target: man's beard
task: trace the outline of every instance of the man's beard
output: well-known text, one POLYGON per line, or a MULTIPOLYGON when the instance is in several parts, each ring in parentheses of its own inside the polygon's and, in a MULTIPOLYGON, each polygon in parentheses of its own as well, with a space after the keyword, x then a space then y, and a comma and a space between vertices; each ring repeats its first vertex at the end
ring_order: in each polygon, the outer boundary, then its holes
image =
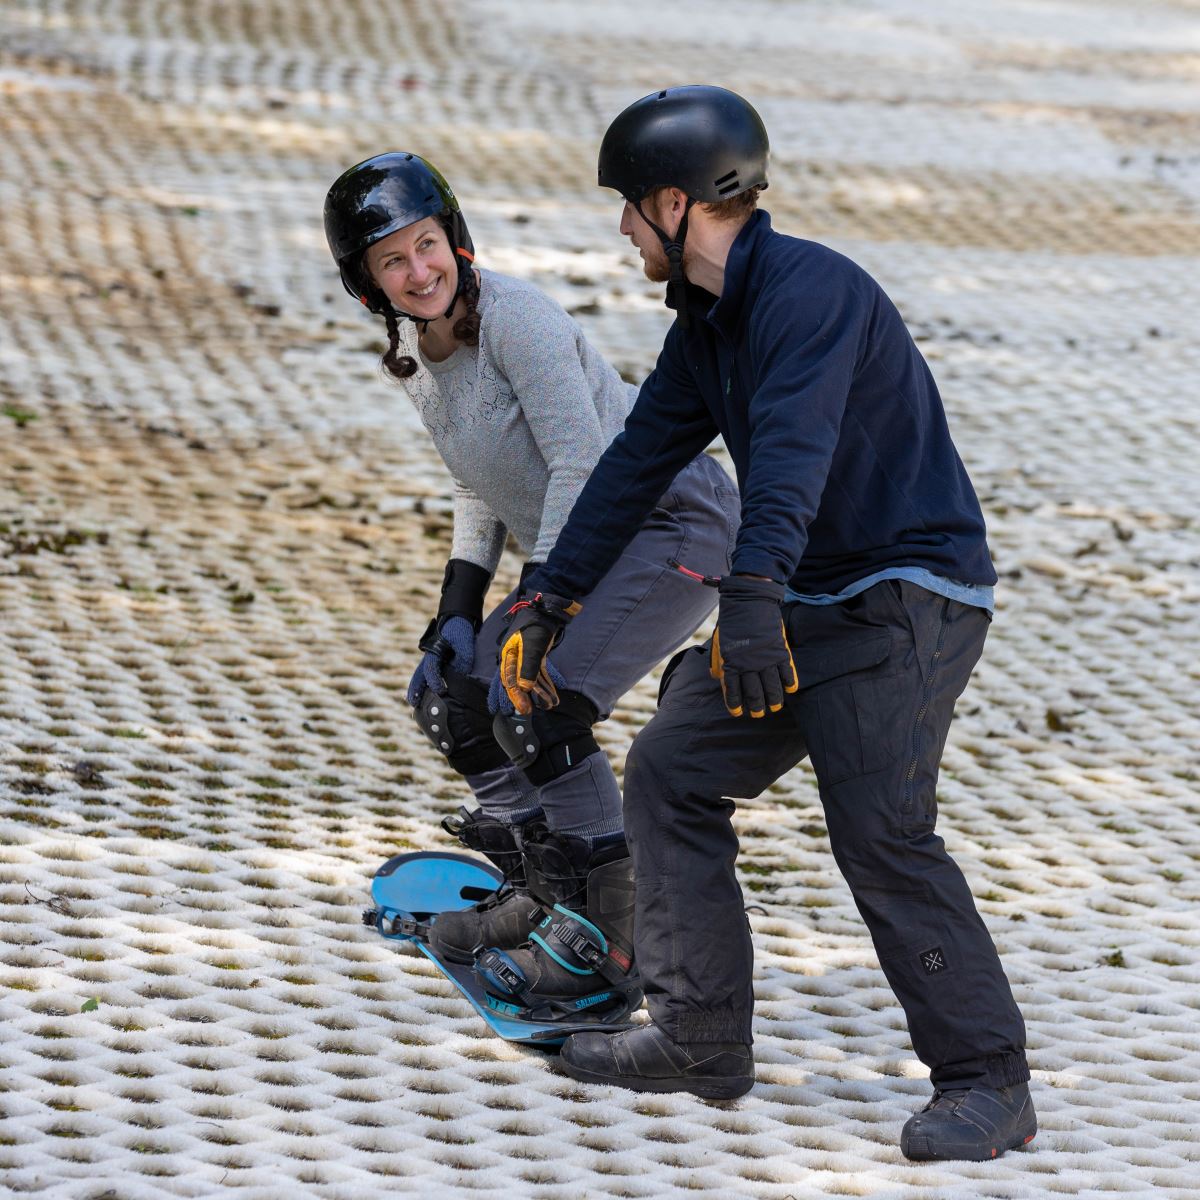
POLYGON ((650 282, 661 283, 669 282, 670 277, 670 263, 660 246, 655 246, 652 251, 653 257, 650 252, 643 255, 643 269, 646 277, 650 282))

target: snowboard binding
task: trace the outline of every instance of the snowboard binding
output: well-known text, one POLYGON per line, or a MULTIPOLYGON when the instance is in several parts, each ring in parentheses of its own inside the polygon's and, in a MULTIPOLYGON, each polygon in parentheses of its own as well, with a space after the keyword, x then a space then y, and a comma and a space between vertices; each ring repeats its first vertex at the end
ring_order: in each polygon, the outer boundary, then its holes
MULTIPOLYGON (((585 1015, 590 1025, 620 1025, 641 1002, 643 994, 638 977, 618 977, 599 990, 574 997, 561 997, 534 992, 521 968, 507 951, 488 949, 481 952, 475 962, 475 971, 484 984, 487 1005, 495 1011, 522 1020, 545 1021, 576 1020, 585 1015)), ((600 974, 606 952, 601 945, 589 940, 586 945, 586 961, 594 965, 582 969, 588 974, 600 974)), ((548 916, 545 922, 551 922, 555 918, 548 916)))
POLYGON ((577 1019, 582 1013, 595 1024, 621 1023, 641 1001, 643 993, 632 955, 634 888, 631 862, 623 839, 619 837, 597 849, 577 838, 553 833, 543 827, 530 832, 523 846, 529 889, 542 905, 527 943, 516 950, 489 947, 476 954, 475 969, 493 1009, 524 1019, 552 1020, 577 1019))
MULTIPOLYGON (((487 862, 458 853, 418 852, 399 855, 381 865, 370 885, 374 906, 362 913, 363 923, 388 940, 411 943, 457 988, 494 1032, 509 1041, 553 1048, 573 1033, 600 1028, 614 1031, 629 1027, 623 1019, 641 999, 640 986, 589 988, 596 997, 592 1004, 536 1002, 528 1005, 504 996, 490 996, 472 961, 464 963, 439 953, 438 939, 429 937, 441 915, 469 909, 496 892, 504 874, 487 862), (603 993, 614 992, 611 1000, 603 993)), ((537 924, 545 921, 545 906, 538 913, 537 924)))

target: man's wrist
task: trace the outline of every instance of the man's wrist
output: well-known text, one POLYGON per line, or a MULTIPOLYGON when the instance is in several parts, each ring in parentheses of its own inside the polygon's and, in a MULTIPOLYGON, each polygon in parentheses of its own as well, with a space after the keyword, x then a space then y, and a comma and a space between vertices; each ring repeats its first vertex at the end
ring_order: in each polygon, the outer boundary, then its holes
POLYGON ((526 591, 537 572, 541 570, 545 567, 545 562, 534 560, 529 560, 523 566, 520 573, 518 585, 518 593, 522 595, 526 591))
POLYGON ((718 586, 718 591, 721 598, 774 600, 782 604, 786 590, 784 584, 766 577, 740 574, 723 576, 718 586))

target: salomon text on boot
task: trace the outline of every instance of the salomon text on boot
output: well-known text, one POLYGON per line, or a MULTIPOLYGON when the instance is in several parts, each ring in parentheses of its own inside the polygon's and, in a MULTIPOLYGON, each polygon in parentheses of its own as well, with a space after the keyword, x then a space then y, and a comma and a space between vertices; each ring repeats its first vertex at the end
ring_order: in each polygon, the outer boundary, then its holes
POLYGON ((527 944, 513 951, 491 946, 476 956, 475 968, 497 1010, 526 1019, 548 1020, 587 1017, 601 1023, 621 1022, 641 1001, 642 993, 632 960, 634 889, 632 865, 624 839, 619 836, 605 846, 539 829, 522 841, 528 891, 543 905, 527 944))
POLYGON ((481 852, 497 866, 504 875, 504 882, 495 892, 470 908, 441 912, 434 920, 429 933, 430 948, 440 957, 456 963, 470 964, 479 948, 490 947, 512 948, 522 945, 533 931, 535 920, 542 917, 541 908, 528 892, 520 841, 524 828, 532 831, 540 823, 530 822, 526 827, 512 826, 489 817, 481 810, 470 811, 461 807, 459 813, 443 819, 442 827, 470 849, 481 852))

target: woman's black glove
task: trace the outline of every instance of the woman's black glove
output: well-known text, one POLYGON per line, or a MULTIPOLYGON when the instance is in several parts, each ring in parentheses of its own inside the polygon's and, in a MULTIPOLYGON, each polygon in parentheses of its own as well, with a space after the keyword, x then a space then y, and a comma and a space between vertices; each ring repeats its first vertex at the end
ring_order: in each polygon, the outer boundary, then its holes
POLYGON ((726 709, 736 718, 748 710, 751 718, 760 718, 783 707, 784 695, 798 691, 798 682, 781 615, 784 586, 772 580, 740 575, 722 577, 718 587, 719 595, 718 623, 712 639, 710 674, 720 680, 726 709))

